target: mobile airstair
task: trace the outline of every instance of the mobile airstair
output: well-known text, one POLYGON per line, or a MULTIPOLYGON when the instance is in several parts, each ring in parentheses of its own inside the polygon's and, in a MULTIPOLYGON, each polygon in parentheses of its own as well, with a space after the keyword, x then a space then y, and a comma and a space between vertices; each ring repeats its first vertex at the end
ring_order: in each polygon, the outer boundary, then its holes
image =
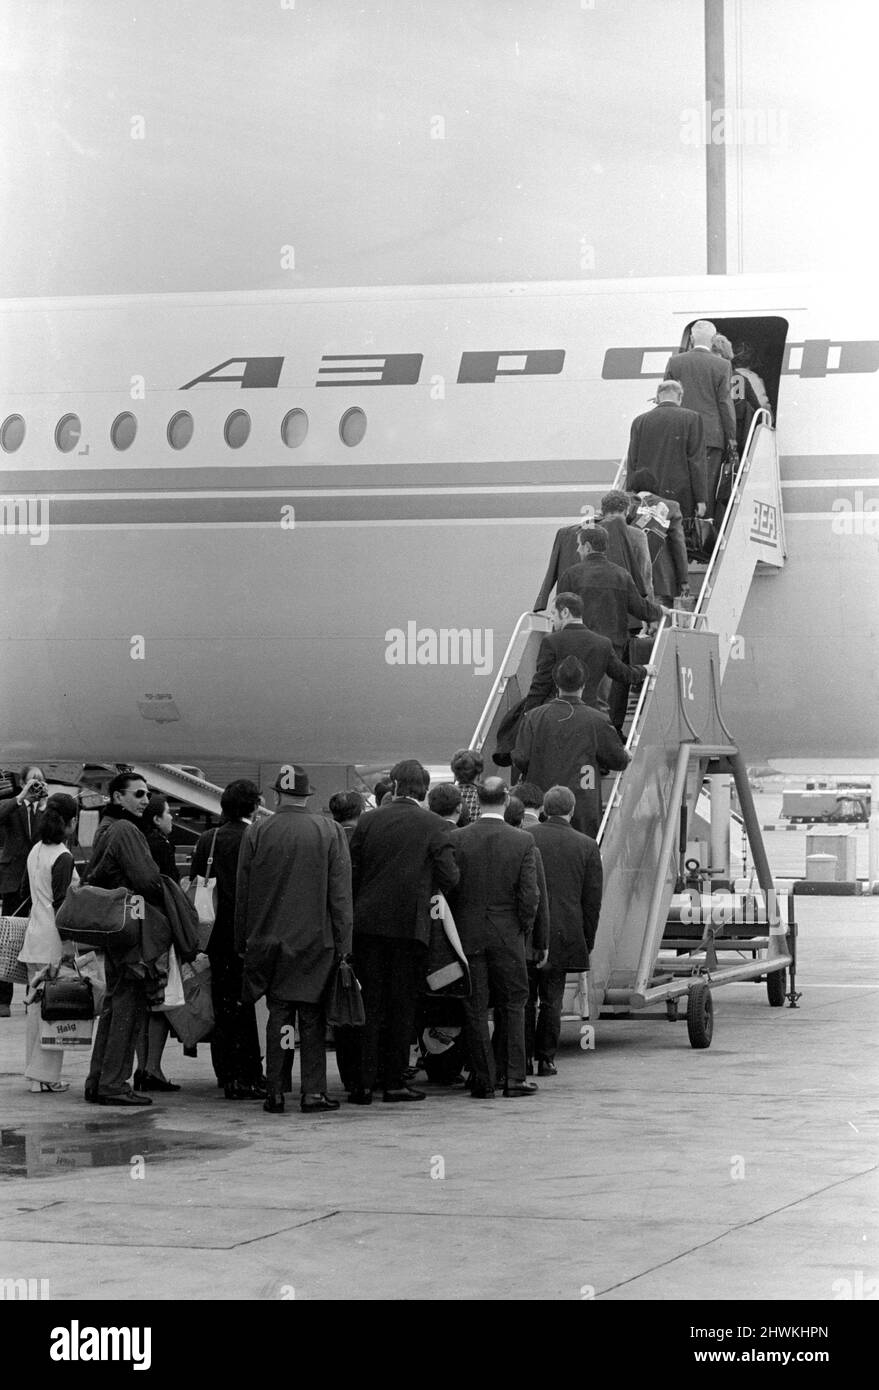
MULTIPOLYGON (((587 976, 571 978, 565 1004, 591 1023, 581 1029, 581 1046, 592 1046, 596 1020, 659 1006, 674 1020, 685 1003, 689 1037, 694 1048, 710 1046, 713 1027, 712 987, 734 981, 766 978, 770 1004, 795 1003, 795 925, 789 898, 784 921, 762 840, 743 755, 721 712, 721 685, 727 662, 740 652, 739 623, 754 575, 782 568, 785 554, 776 436, 767 411, 756 414, 733 483, 732 492, 710 563, 698 570, 701 583, 694 610, 661 620, 648 657, 656 672, 644 683, 628 720, 627 746, 633 758, 625 771, 605 780, 605 808, 598 836, 604 870, 604 892, 600 922, 587 976), (687 854, 698 809, 708 812, 711 849, 729 840, 729 779, 735 784, 757 883, 746 888, 730 872, 728 851, 722 863, 701 865, 687 854)), ((529 613, 520 617, 470 746, 491 752, 501 720, 530 687, 541 639, 552 625, 546 615, 529 613)))

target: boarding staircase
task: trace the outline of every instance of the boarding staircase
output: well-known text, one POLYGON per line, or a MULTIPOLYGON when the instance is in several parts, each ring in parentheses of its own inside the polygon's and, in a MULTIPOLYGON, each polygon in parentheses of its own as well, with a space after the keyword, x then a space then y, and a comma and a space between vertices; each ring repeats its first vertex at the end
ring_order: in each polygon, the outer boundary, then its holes
MULTIPOLYGON (((661 620, 653 640, 650 662, 655 671, 644 684, 627 719, 627 746, 632 759, 625 771, 605 780, 605 808, 598 836, 604 869, 604 894, 600 921, 587 979, 581 981, 580 1015, 593 1020, 662 1003, 675 1018, 679 1000, 686 995, 690 1039, 694 1046, 707 1046, 711 1036, 711 985, 782 972, 792 964, 742 755, 721 711, 721 685, 727 662, 740 652, 739 623, 755 573, 781 569, 785 554, 776 436, 768 412, 760 410, 754 417, 710 563, 690 573, 701 582, 694 608, 661 620), (750 936, 746 953, 737 949, 733 966, 719 966, 716 951, 729 943, 708 923, 695 942, 682 938, 671 901, 684 884, 688 831, 703 794, 703 783, 713 775, 734 778, 757 877, 763 928, 750 936)), ((501 719, 529 689, 542 636, 552 628, 547 615, 528 613, 519 618, 470 746, 492 753, 501 719)), ((614 483, 623 484, 625 459, 614 483)))

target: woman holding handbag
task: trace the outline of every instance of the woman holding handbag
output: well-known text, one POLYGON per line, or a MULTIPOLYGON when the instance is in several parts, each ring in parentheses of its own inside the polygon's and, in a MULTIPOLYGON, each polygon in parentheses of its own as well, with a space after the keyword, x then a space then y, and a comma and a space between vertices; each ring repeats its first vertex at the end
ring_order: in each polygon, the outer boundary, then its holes
MULTIPOLYGON (((76 827, 77 803, 70 795, 56 794, 48 798, 42 820, 39 839, 27 857, 27 871, 32 907, 19 960, 27 964, 29 987, 40 972, 57 969, 62 957, 63 945, 55 924, 55 914, 63 901, 70 883, 78 880, 72 855, 64 842, 73 835, 76 827)), ((70 1085, 60 1080, 64 1052, 59 1048, 41 1047, 41 1008, 38 1000, 27 1005, 26 1052, 25 1076, 33 1093, 57 1093, 66 1091, 70 1085)))
MULTIPOLYGON (((135 1048, 137 1065, 133 1078, 133 1090, 141 1092, 178 1092, 182 1087, 166 1079, 162 1067, 162 1059, 165 1045, 170 1032, 170 1026, 164 1012, 152 1011, 143 1020, 135 1048)), ((179 882, 173 845, 169 837, 173 828, 173 818, 165 796, 153 792, 147 802, 142 821, 142 828, 152 857, 161 873, 179 882)))

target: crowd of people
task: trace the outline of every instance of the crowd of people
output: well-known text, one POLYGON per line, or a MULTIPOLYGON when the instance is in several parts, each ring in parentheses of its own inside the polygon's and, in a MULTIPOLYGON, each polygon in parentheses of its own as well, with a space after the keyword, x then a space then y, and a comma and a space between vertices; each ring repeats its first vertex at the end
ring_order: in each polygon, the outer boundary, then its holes
MULTIPOLYGON (((602 775, 628 765, 623 729, 630 687, 641 685, 653 668, 632 659, 631 639, 689 593, 685 521, 723 513, 725 478, 755 409, 769 405, 748 344, 733 348, 709 321, 693 325, 691 349, 671 357, 653 409, 632 422, 625 489, 606 494, 597 520, 560 529, 534 610, 545 611, 554 588, 553 631, 543 637, 530 690, 501 726, 493 761, 511 768, 511 784, 486 772, 481 752, 463 748, 450 759, 451 779, 433 785, 419 760, 401 760, 372 790, 372 805, 355 789, 336 792, 323 813, 310 808, 314 790, 300 764, 284 764, 272 787, 275 815, 257 817, 261 791, 251 780, 233 780, 222 793, 220 824, 200 835, 189 877, 215 883, 215 917, 207 943, 214 1021, 210 1047, 217 1082, 229 1100, 261 1099, 268 1113, 282 1113, 291 1090, 296 1031, 300 1049, 300 1108, 307 1114, 340 1109, 328 1086, 326 1000, 341 963, 351 963, 361 988, 365 1022, 335 1030, 336 1057, 342 1085, 354 1105, 421 1101, 410 1056, 422 1016, 436 1017, 438 1000, 448 1013, 446 1036, 460 1036, 460 1071, 473 1099, 532 1097, 538 1076, 554 1076, 566 974, 587 969, 601 911, 602 871, 598 844, 602 775), (264 1067, 254 1004, 263 997, 268 1007, 264 1067)), ((162 1007, 170 945, 185 965, 202 954, 181 896, 168 803, 132 771, 112 779, 85 878, 94 888, 124 888, 140 896, 155 914, 137 949, 106 953, 104 991, 84 1100, 102 1105, 149 1106, 153 1094, 180 1090, 162 1070, 170 1024, 162 1007)), ((58 933, 55 916, 78 877, 70 847, 79 809, 74 797, 49 793, 41 768, 28 766, 14 795, 0 802, 0 913, 29 913, 20 961, 27 966, 29 994, 25 1077, 34 1092, 63 1092, 61 1049, 41 1045, 38 987, 74 950, 58 933)), ((9 1017, 12 985, 0 983, 0 1017, 9 1017)))

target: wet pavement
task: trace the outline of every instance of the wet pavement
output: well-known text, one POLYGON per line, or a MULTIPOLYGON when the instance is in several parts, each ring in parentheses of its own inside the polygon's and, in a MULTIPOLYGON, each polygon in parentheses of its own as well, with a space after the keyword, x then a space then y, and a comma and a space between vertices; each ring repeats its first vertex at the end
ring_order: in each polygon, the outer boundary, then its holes
MULTIPOLYGON (((50 1298, 451 1299, 834 1299, 842 1279, 856 1288, 877 1277, 876 1212, 879 1189, 879 899, 799 899, 801 1008, 770 1009, 763 984, 733 985, 715 990, 715 1036, 709 1050, 690 1049, 685 1028, 659 1017, 600 1022, 595 1052, 579 1050, 576 1024, 566 1024, 557 1077, 543 1080, 534 1099, 481 1102, 433 1086, 421 1105, 351 1107, 330 1115, 302 1116, 295 1102, 282 1117, 266 1115, 257 1101, 227 1102, 216 1087, 204 1045, 194 1061, 169 1043, 164 1064, 182 1092, 157 1096, 150 1110, 98 1110, 81 1100, 88 1057, 65 1055, 64 1076, 75 1084, 65 1095, 30 1095, 23 1079, 24 1015, 17 988, 12 1019, 0 1021, 0 1278, 49 1279, 50 1298)), ((331 1057, 330 1090, 340 1091, 331 1057)))

